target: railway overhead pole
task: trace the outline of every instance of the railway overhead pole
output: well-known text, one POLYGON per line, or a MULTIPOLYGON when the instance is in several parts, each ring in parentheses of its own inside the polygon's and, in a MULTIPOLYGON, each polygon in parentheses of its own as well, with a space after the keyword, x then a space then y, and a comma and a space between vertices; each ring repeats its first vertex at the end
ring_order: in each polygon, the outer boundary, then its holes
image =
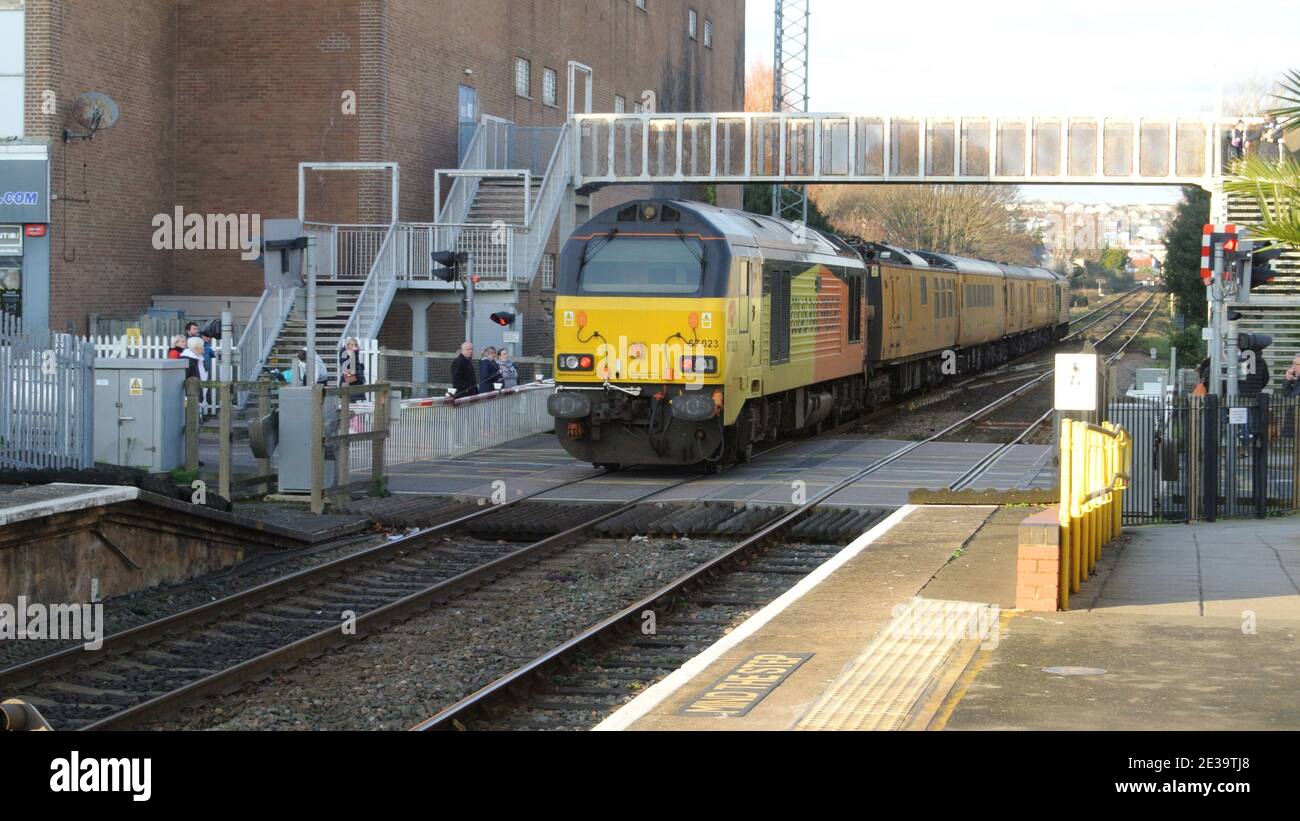
MULTIPOLYGON (((775 11, 773 81, 773 112, 808 112, 809 29, 810 0, 775 0, 775 11)), ((806 186, 775 184, 772 188, 772 214, 776 217, 807 222, 808 200, 806 186)), ((799 145, 786 146, 786 134, 782 133, 777 148, 784 154, 787 150, 802 153, 799 145)), ((789 135, 792 140, 807 139, 805 134, 800 132, 789 135)))

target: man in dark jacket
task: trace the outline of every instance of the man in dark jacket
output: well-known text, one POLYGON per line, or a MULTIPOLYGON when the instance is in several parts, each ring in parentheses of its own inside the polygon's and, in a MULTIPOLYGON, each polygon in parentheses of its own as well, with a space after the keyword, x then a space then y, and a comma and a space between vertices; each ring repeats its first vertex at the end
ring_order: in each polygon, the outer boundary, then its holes
POLYGON ((452 386, 457 396, 465 396, 477 394, 478 375, 473 358, 473 346, 471 342, 465 340, 460 347, 459 353, 453 360, 451 368, 452 386))

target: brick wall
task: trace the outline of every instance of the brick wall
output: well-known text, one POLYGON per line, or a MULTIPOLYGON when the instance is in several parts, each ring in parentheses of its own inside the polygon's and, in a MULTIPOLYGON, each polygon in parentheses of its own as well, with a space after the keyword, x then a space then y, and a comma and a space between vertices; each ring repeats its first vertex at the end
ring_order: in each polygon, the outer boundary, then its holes
MULTIPOLYGON (((402 169, 401 219, 429 220, 433 212, 433 170, 457 165, 457 85, 475 87, 479 111, 529 125, 559 125, 564 121, 570 59, 592 66, 594 110, 611 111, 616 93, 633 105, 645 88, 657 91, 659 110, 736 110, 743 107, 744 0, 692 0, 700 16, 701 40, 687 38, 687 5, 652 0, 645 12, 629 0, 476 0, 276 0, 28 0, 28 135, 53 144, 52 323, 84 328, 88 313, 130 315, 145 309, 152 293, 250 295, 261 290, 261 270, 234 251, 160 251, 152 248, 153 216, 181 206, 192 213, 254 213, 266 218, 293 216, 297 210, 297 163, 304 161, 398 161, 402 169), (58 138, 73 96, 88 89, 108 92, 122 107, 122 121, 93 141, 63 145, 58 138), (531 100, 515 94, 515 57, 531 60, 531 100), (556 106, 542 101, 543 68, 557 72, 556 106), (61 108, 53 118, 40 115, 41 90, 54 88, 61 108), (705 18, 714 23, 714 48, 705 49, 701 29, 705 18), (355 92, 356 114, 343 112, 343 93, 355 92)), ((387 220, 388 188, 382 174, 319 173, 308 177, 308 218, 338 222, 387 220)), ((525 315, 538 317, 547 297, 529 295, 525 315)))
POLYGON ((51 147, 51 326, 61 330, 70 325, 84 331, 87 314, 136 313, 148 305, 151 294, 173 287, 172 254, 152 248, 152 218, 159 212, 170 212, 176 200, 173 179, 177 146, 172 86, 176 55, 175 5, 168 0, 29 0, 26 13, 27 53, 26 131, 28 138, 48 141, 51 147), (98 90, 113 97, 122 111, 119 123, 90 140, 62 141, 63 126, 80 130, 70 115, 77 95, 98 90), (54 91, 56 110, 52 116, 42 111, 45 90, 54 91))
POLYGON ((1058 607, 1059 584, 1062 552, 1060 545, 1061 533, 1057 508, 1053 507, 1025 519, 1019 526, 1018 534, 1016 609, 1035 611, 1056 611, 1058 607))
MULTIPOLYGON (((191 211, 206 213, 257 213, 266 218, 297 216, 297 167, 299 162, 357 160, 362 111, 360 9, 374 4, 345 0, 279 0, 273 3, 182 0, 176 3, 180 50, 175 75, 177 152, 176 165, 176 202, 191 211), (358 92, 357 115, 343 113, 343 92, 358 92)), ((261 292, 263 278, 260 267, 229 251, 190 251, 175 253, 175 294, 249 294, 261 292)), ((358 179, 335 171, 311 175, 308 186, 308 217, 339 222, 358 221, 358 179)))

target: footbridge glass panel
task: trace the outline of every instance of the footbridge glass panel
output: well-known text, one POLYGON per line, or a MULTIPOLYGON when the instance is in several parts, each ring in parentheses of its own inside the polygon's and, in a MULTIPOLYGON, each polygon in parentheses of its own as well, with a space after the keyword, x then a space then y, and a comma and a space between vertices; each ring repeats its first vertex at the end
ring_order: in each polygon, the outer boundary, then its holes
POLYGON ((1235 119, 1218 121, 1204 115, 1156 118, 1052 115, 1008 117, 974 116, 890 116, 850 113, 769 113, 671 114, 576 114, 575 181, 580 187, 611 183, 665 182, 730 183, 928 182, 1206 184, 1220 174, 1225 154, 1225 136, 1235 119))

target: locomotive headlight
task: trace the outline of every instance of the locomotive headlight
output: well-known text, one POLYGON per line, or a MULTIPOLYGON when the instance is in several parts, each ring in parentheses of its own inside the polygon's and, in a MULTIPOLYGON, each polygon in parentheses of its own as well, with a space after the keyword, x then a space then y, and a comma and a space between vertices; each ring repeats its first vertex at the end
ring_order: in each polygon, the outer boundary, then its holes
POLYGON ((591 371, 595 365, 594 358, 589 354, 559 354, 557 357, 557 366, 559 370, 566 371, 591 371))
POLYGON ((683 374, 712 374, 718 372, 718 359, 714 356, 706 356, 702 355, 692 356, 688 356, 681 357, 680 364, 680 369, 683 374))

